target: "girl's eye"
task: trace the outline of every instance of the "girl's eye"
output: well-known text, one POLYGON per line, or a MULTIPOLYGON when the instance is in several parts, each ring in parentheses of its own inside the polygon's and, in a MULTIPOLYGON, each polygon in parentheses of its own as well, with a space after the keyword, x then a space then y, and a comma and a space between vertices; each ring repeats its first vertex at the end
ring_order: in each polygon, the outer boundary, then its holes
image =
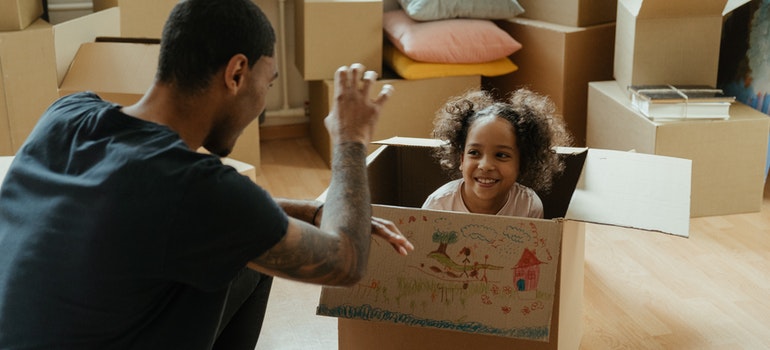
POLYGON ((510 158, 510 155, 509 155, 505 153, 498 153, 497 156, 499 158, 510 158))
POLYGON ((469 155, 474 156, 479 154, 480 153, 476 150, 468 150, 467 153, 469 155))

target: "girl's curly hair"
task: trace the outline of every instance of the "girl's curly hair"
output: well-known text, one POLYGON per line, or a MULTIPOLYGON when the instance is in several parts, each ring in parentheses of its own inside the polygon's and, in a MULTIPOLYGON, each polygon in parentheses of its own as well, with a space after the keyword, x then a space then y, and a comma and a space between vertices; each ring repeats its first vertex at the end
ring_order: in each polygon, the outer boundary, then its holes
POLYGON ((469 128, 479 118, 492 115, 509 121, 515 134, 520 156, 520 172, 517 182, 539 192, 549 192, 554 179, 564 170, 564 163, 552 148, 556 146, 570 146, 573 139, 566 129, 563 119, 555 114, 556 108, 550 99, 524 88, 511 92, 506 101, 496 101, 490 92, 476 90, 467 92, 463 95, 451 98, 436 115, 432 136, 447 143, 436 149, 434 155, 444 169, 448 171, 452 178, 462 177, 459 167, 469 128))

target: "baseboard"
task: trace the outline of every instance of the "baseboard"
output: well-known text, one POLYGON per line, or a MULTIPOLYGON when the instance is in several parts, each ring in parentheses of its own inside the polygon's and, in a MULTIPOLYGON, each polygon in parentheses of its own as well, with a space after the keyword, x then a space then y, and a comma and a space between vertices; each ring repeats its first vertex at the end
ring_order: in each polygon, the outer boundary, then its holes
POLYGON ((309 123, 305 122, 306 123, 288 124, 283 125, 261 126, 260 129, 260 140, 265 141, 283 139, 309 137, 309 123))

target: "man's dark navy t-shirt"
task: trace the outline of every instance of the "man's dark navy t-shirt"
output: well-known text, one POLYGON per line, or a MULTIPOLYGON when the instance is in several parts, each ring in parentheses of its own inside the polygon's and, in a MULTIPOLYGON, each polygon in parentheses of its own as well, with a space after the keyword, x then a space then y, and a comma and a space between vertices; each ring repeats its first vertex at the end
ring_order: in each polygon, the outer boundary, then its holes
POLYGON ((103 101, 91 93, 80 93, 59 99, 49 108, 15 158, 0 191, 0 349, 32 348, 79 349, 205 349, 213 342, 230 280, 250 261, 277 243, 286 233, 288 217, 265 191, 214 156, 192 152, 175 132, 166 127, 122 114, 119 106, 103 101))

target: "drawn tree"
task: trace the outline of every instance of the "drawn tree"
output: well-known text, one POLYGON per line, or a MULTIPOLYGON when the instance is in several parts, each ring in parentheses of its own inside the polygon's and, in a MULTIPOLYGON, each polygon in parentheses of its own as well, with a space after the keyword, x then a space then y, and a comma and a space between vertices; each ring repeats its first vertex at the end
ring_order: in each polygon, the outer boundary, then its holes
POLYGON ((446 250, 448 245, 458 242, 458 236, 456 231, 451 231, 445 232, 439 231, 435 231, 432 236, 432 241, 439 244, 438 248, 434 252, 440 253, 446 255, 446 250))

